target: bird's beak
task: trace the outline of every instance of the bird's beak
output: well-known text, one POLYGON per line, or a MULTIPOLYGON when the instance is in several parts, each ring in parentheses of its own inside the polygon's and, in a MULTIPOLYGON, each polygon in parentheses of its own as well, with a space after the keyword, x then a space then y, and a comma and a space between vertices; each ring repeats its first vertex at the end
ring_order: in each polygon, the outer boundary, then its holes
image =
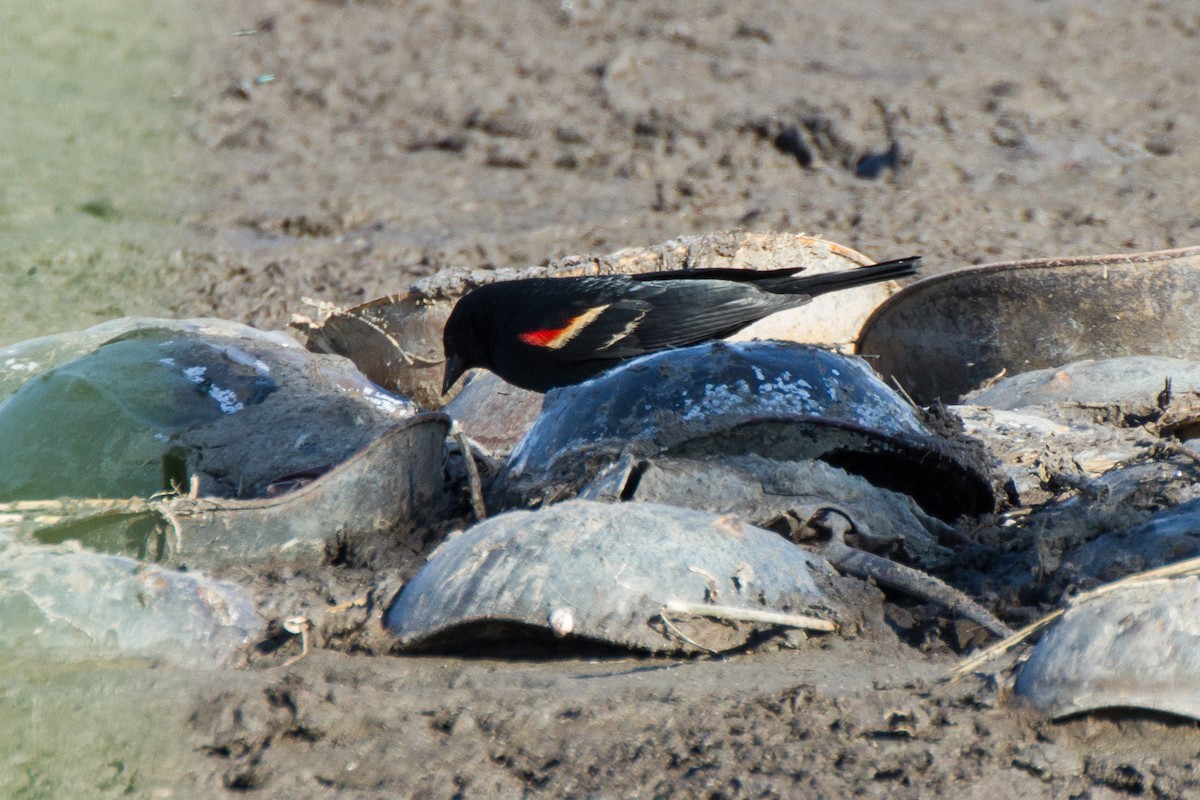
POLYGON ((456 355, 450 355, 445 359, 442 392, 444 396, 454 386, 466 370, 461 359, 456 355))

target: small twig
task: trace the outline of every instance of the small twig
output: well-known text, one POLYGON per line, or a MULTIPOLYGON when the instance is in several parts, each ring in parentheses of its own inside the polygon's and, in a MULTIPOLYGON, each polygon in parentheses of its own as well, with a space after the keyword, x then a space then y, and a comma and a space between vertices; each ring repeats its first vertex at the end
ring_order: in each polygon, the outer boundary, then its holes
POLYGON ((981 389, 988 389, 995 385, 1007 375, 1007 367, 1003 367, 998 373, 984 380, 979 387, 981 389))
POLYGON ((306 616, 297 616, 285 619, 282 626, 288 633, 301 635, 301 652, 276 667, 280 669, 289 667, 306 657, 309 651, 309 638, 308 634, 311 624, 306 616))
POLYGON ((950 682, 954 682, 991 660, 1004 654, 1060 617, 1065 613, 1065 609, 1059 609, 1022 628, 1011 635, 977 653, 963 662, 951 672, 949 678, 950 682))
POLYGON ((468 435, 463 431, 465 438, 476 461, 482 463, 484 467, 488 470, 489 474, 495 474, 504 466, 504 459, 495 456, 492 451, 468 435))
POLYGON ((1200 464, 1200 452, 1179 442, 1164 439, 1160 441, 1155 442, 1154 448, 1171 454, 1180 455, 1189 459, 1196 463, 1200 464))
POLYGON ((677 628, 666 615, 666 613, 660 613, 659 617, 668 631, 684 642, 702 651, 715 655, 718 651, 700 644, 689 637, 677 628))
POLYGON ((897 390, 901 395, 909 404, 912 408, 916 409, 920 408, 896 377, 894 375, 890 377, 897 390))
POLYGON ((838 628, 837 624, 831 621, 810 616, 758 609, 680 601, 668 601, 663 608, 669 613, 705 617, 724 620, 761 623, 816 631, 835 632, 838 628))
POLYGON ((363 596, 331 606, 326 610, 330 613, 339 613, 347 611, 353 608, 359 608, 364 607, 368 604, 369 600, 368 596, 363 596))
POLYGON ((472 449, 463 430, 455 422, 453 431, 453 435, 462 453, 467 472, 468 481, 472 510, 477 522, 487 518, 487 512, 482 491, 482 483, 472 449))
POLYGON ((175 558, 182 556, 183 548, 183 535, 182 528, 177 517, 169 509, 169 504, 166 502, 160 502, 158 509, 159 514, 168 522, 171 527, 173 532, 174 552, 170 553, 168 557, 175 558))

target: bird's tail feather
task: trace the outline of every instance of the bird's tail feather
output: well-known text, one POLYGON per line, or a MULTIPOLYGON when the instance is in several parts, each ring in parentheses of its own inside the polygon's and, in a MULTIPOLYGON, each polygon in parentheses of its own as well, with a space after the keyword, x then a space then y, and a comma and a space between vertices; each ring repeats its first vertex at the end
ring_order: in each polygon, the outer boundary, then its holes
POLYGON ((921 257, 914 256, 850 270, 780 279, 776 282, 761 287, 767 290, 783 294, 804 294, 813 296, 839 290, 908 276, 916 273, 921 257))

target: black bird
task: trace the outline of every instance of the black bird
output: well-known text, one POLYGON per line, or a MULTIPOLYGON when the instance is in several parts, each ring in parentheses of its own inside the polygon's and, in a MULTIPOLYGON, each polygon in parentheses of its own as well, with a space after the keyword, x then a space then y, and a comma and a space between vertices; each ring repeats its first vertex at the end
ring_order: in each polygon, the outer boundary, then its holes
POLYGON ((669 271, 639 274, 559 278, 536 278, 492 283, 473 289, 458 301, 443 330, 445 360, 443 393, 449 390, 468 368, 485 367, 510 384, 538 392, 581 382, 623 362, 642 355, 726 337, 771 314, 805 304, 817 295, 915 274, 920 257, 916 256, 845 271, 798 277, 803 267, 763 271, 727 268, 669 271))

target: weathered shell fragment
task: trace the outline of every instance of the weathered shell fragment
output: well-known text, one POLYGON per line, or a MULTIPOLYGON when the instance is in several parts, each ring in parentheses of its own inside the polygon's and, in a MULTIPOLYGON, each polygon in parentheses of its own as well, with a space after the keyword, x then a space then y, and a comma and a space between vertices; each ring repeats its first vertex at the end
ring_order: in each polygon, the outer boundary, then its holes
POLYGON ((1168 564, 1200 556, 1200 499, 1195 499, 1158 513, 1142 524, 1125 531, 1107 533, 1063 556, 1063 567, 1076 576, 1091 578, 1099 582, 1109 581, 1168 564))
POLYGON ((73 500, 13 503, 0 508, 0 521, 21 526, 28 535, 47 543, 74 541, 98 550, 125 554, 147 560, 208 566, 261 561, 316 562, 339 537, 363 539, 431 520, 444 510, 443 477, 446 438, 451 424, 445 415, 431 412, 405 420, 326 473, 291 490, 273 496, 248 500, 182 496, 117 500, 73 500))
POLYGON ((386 610, 385 623, 407 649, 463 645, 512 636, 521 626, 653 652, 694 652, 698 650, 725 650, 745 644, 760 627, 672 615, 667 604, 710 604, 742 610, 807 614, 842 623, 858 619, 841 598, 841 581, 824 560, 770 532, 746 525, 734 518, 655 504, 611 504, 572 500, 537 511, 512 512, 492 518, 444 542, 386 610))
POLYGON ((443 409, 473 441, 485 448, 491 456, 506 458, 535 421, 542 408, 543 395, 508 384, 496 376, 486 371, 476 371, 461 390, 443 409))
POLYGON ((1001 263, 969 268, 920 280, 883 303, 861 328, 857 353, 876 357, 875 367, 884 377, 894 377, 918 403, 951 402, 1005 371, 1010 375, 1091 359, 1104 359, 1130 355, 1147 355, 1200 360, 1200 246, 1166 251, 1001 263))
POLYGON ((943 440, 930 434, 911 407, 881 382, 864 361, 815 347, 781 342, 713 343, 645 356, 581 384, 549 392, 537 422, 514 451, 493 486, 493 497, 500 506, 551 501, 576 494, 598 470, 628 454, 637 459, 669 453, 679 457, 716 458, 749 453, 780 460, 820 459, 886 487, 911 494, 927 512, 949 519, 994 508, 989 477, 943 440))
POLYGON ((106 656, 144 656, 162 658, 185 665, 217 665, 264 630, 249 594, 233 583, 213 580, 194 572, 178 572, 120 557, 71 548, 24 544, 0 537, 0 648, 8 658, 31 656, 63 661, 106 656))
POLYGON ((1159 407, 1160 402, 1169 407, 1171 399, 1162 394, 1178 395, 1185 399, 1200 392, 1200 362, 1153 356, 1126 356, 1118 358, 1080 361, 1065 365, 1006 377, 990 387, 972 392, 964 397, 964 403, 999 409, 1043 408, 1056 419, 1084 418, 1090 421, 1109 412, 1114 423, 1134 415, 1148 416, 1167 410, 1159 407))
POLYGON ((1056 719, 1098 709, 1141 708, 1200 719, 1200 598, 1200 577, 1192 575, 1127 584, 1110 592, 1087 595, 1070 605, 1062 619, 1043 637, 1019 672, 1014 691, 1056 719))
POLYGON ((983 440, 1004 465, 1020 496, 1028 502, 1041 500, 1037 487, 1055 479, 1051 474, 1065 467, 1086 479, 1097 478, 1120 464, 1138 458, 1156 456, 1162 437, 1189 432, 1200 417, 1200 363, 1152 356, 1128 356, 1114 359, 1090 360, 1003 378, 991 387, 971 392, 964 399, 965 405, 953 407, 969 433, 983 440))
POLYGON ((1052 477, 1048 472, 1055 464, 1068 465, 1072 473, 1096 479, 1120 463, 1146 453, 1154 442, 1143 430, 1090 423, 1074 418, 1058 421, 1048 416, 1046 410, 1038 408, 1022 409, 1012 411, 961 404, 950 408, 962 421, 965 432, 983 442, 991 453, 999 459, 1001 471, 1010 479, 1018 497, 1026 504, 1046 500, 1052 493, 1043 492, 1043 486, 1052 477))
POLYGON ((712 461, 664 458, 630 462, 623 476, 619 476, 620 465, 590 484, 580 495, 583 499, 655 503, 737 516, 750 524, 787 533, 802 527, 823 510, 834 508, 852 519, 860 548, 897 557, 928 570, 943 564, 951 552, 938 541, 953 534, 949 526, 924 512, 909 496, 879 488, 864 479, 817 460, 778 461, 751 455, 712 461))
MULTIPOLYGON (((446 270, 415 284, 409 292, 382 298, 353 308, 336 311, 319 321, 302 321, 297 324, 307 333, 309 349, 343 355, 353 360, 368 377, 385 387, 409 396, 428 409, 441 406, 442 350, 441 331, 456 300, 469 289, 495 281, 544 276, 559 277, 604 274, 635 273, 694 268, 770 269, 801 266, 812 274, 869 265, 874 262, 858 252, 824 239, 785 233, 734 232, 680 238, 651 247, 625 249, 606 256, 571 256, 529 269, 480 271, 446 270)), ((803 307, 777 314, 742 331, 735 339, 771 338, 793 341, 850 345, 866 317, 895 289, 892 283, 861 287, 818 298, 803 307)))

